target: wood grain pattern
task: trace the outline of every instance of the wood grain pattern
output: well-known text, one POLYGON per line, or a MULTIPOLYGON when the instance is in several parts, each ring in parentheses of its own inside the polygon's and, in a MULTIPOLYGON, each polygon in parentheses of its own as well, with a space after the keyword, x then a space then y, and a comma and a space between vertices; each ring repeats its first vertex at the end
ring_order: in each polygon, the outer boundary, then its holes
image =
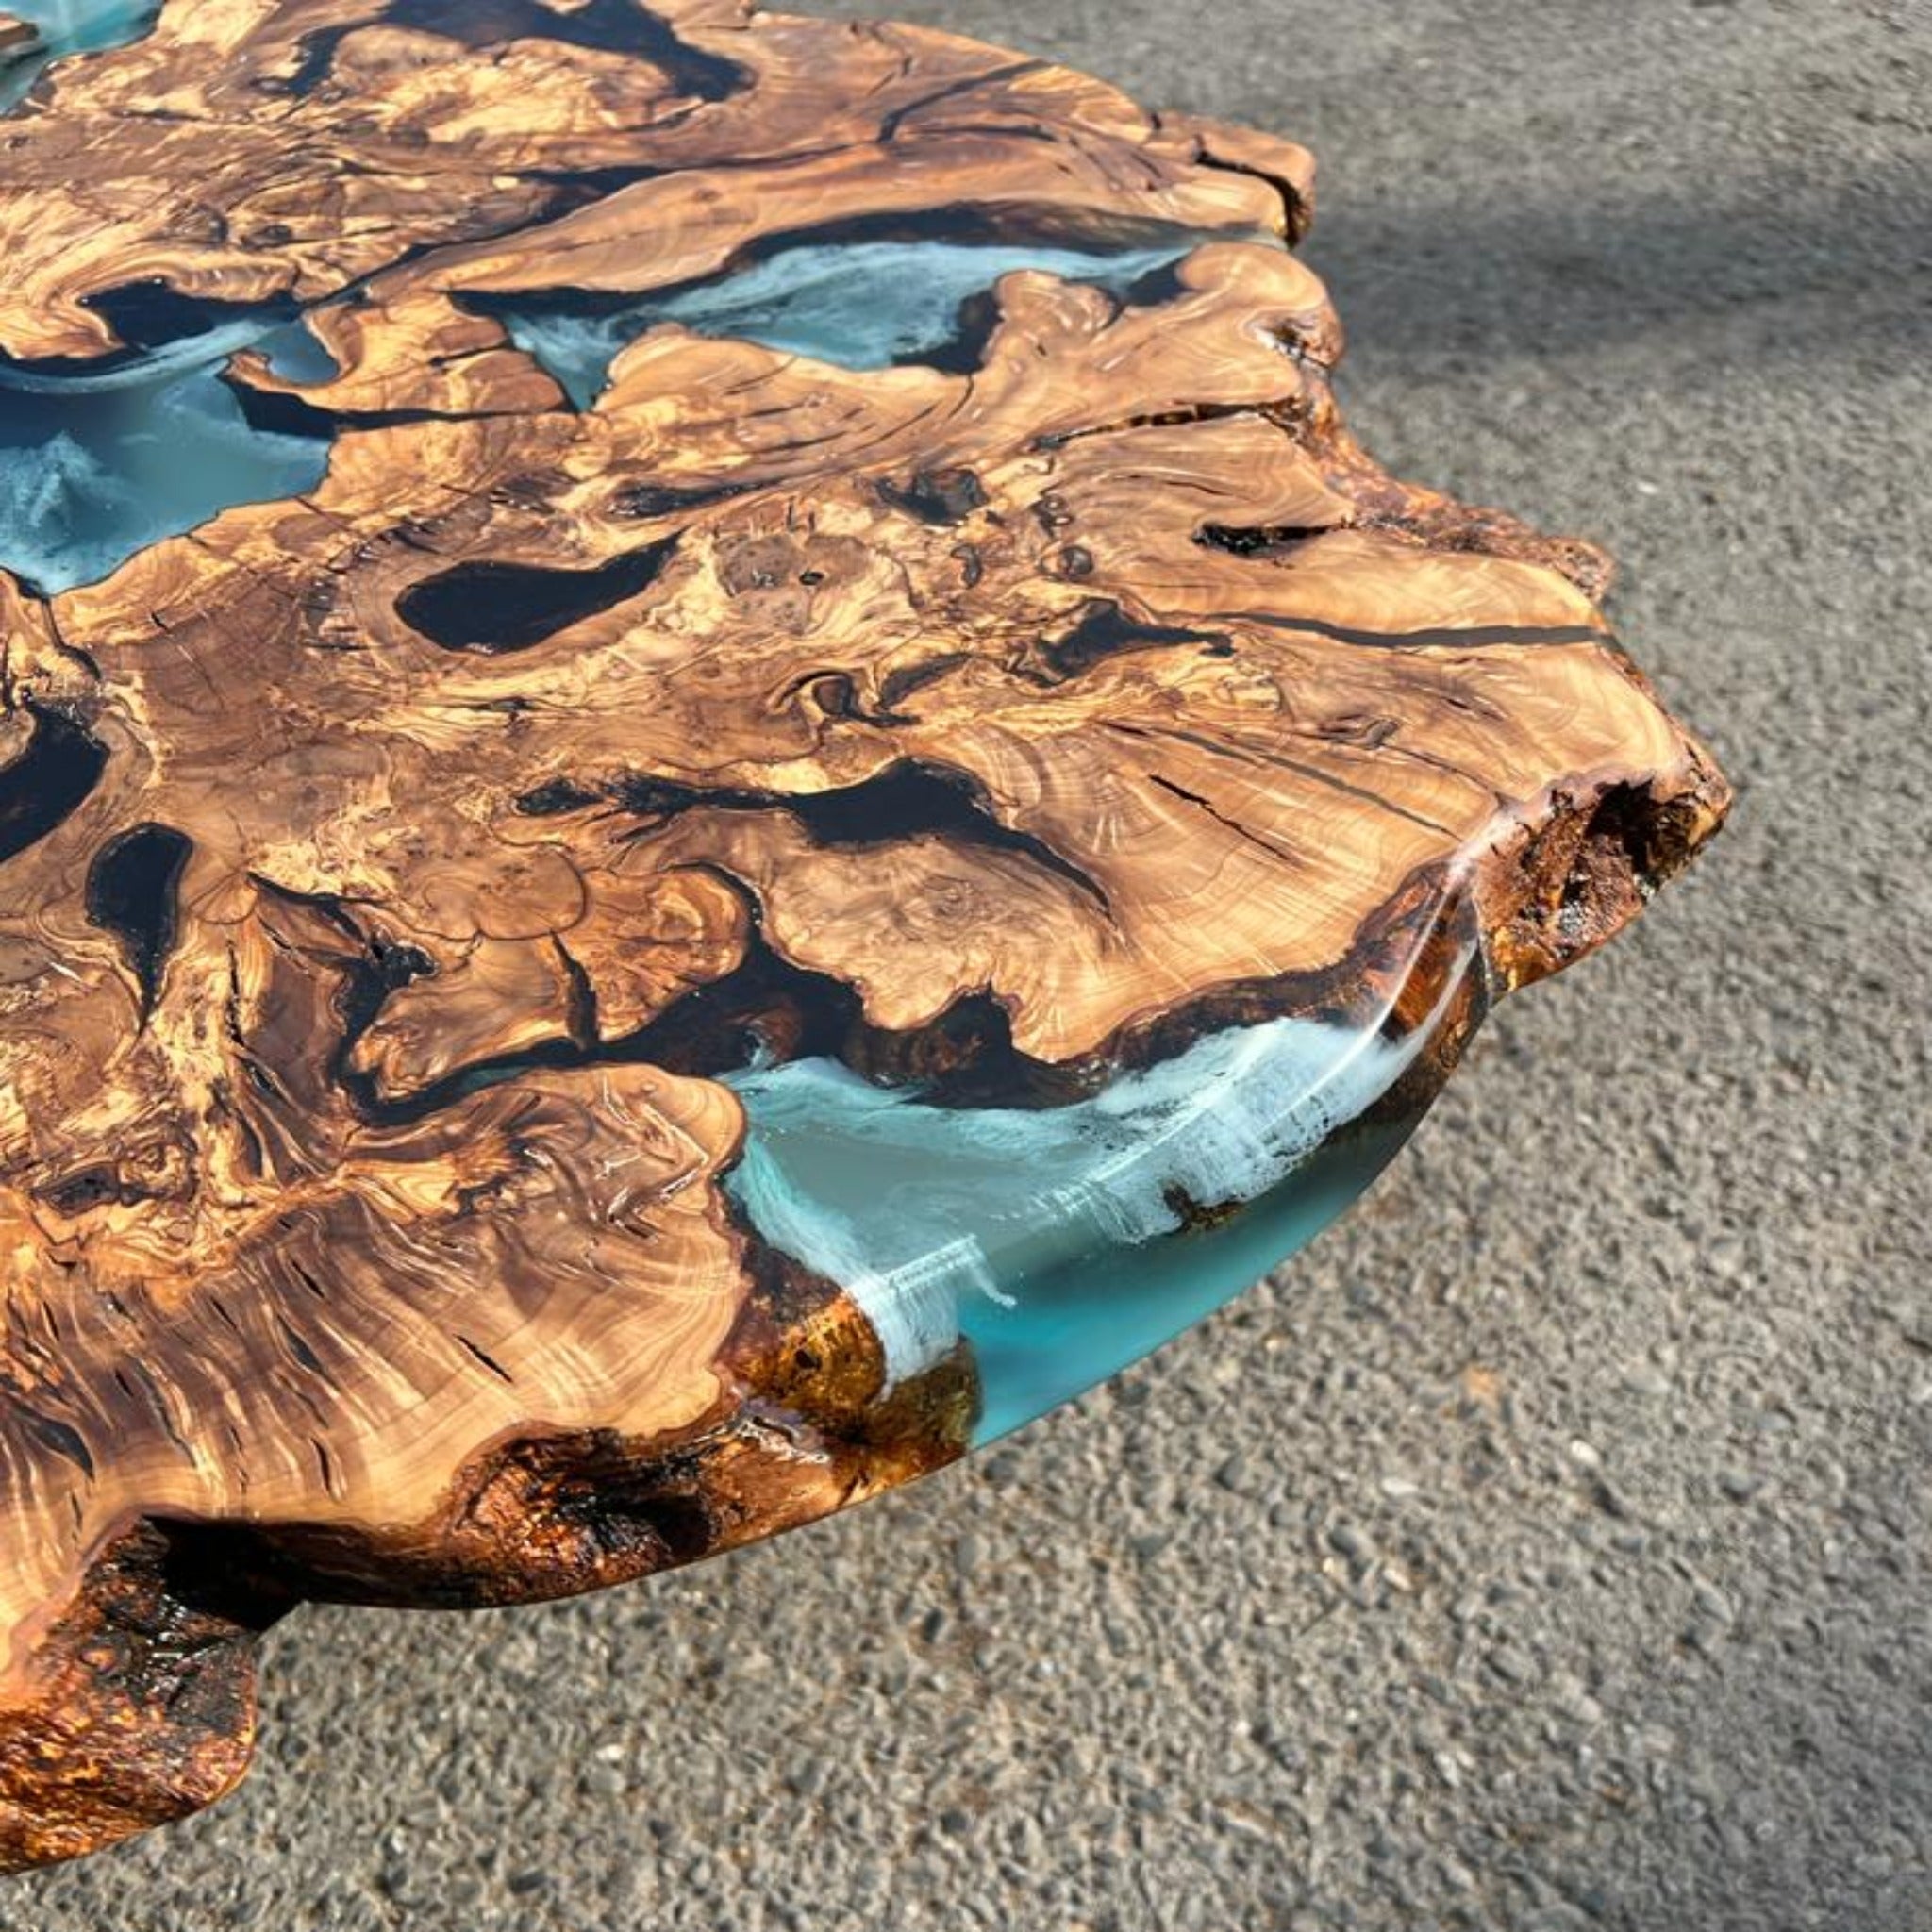
POLYGON ((298 309, 334 372, 298 379, 264 348, 240 349, 225 377, 253 423, 330 438, 325 478, 305 496, 241 505, 56 596, 0 573, 0 1865, 70 1857, 218 1796, 246 1762, 253 1636, 303 1597, 472 1605, 590 1589, 808 1520, 957 1455, 974 1413, 970 1358, 889 1390, 874 1338, 843 1293, 766 1248, 722 1191, 744 1123, 718 1073, 825 1039, 863 1072, 1091 1084, 1234 1019, 1333 1011, 1377 980, 1419 1015, 1442 989, 1448 948, 1391 939, 1424 923, 1480 942, 1484 997, 1557 969, 1619 928, 1719 824, 1724 782, 1622 654, 1599 612, 1601 555, 1386 477, 1347 436, 1327 388, 1341 336, 1322 286, 1289 251, 1311 208, 1308 158, 1286 142, 1141 110, 1095 80, 938 33, 626 0, 173 0, 145 40, 54 68, 5 127, 0 180, 0 353, 49 378, 115 367, 159 331, 298 309), (944 235, 1113 251, 1185 234, 1175 267, 1127 296, 1027 270, 1002 276, 947 355, 862 370, 664 322, 639 331, 586 409, 515 336, 517 306, 552 300, 593 315, 811 245, 944 235))

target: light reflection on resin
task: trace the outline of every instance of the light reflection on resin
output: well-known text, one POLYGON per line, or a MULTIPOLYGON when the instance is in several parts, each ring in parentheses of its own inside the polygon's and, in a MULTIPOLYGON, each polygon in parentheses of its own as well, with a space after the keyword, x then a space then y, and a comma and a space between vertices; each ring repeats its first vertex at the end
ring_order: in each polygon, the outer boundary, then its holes
POLYGON ((91 375, 48 375, 0 365, 0 565, 49 594, 105 577, 129 557, 162 538, 186 532, 232 505, 278 499, 313 490, 325 472, 330 443, 325 438, 267 432, 251 426, 222 372, 234 350, 255 344, 291 375, 317 366, 318 350, 305 329, 275 315, 225 325, 91 375))
POLYGON ((1128 250, 929 240, 823 243, 788 248, 741 270, 597 315, 533 305, 495 306, 514 341, 546 368, 580 408, 589 408, 605 386, 616 353, 652 325, 672 321, 704 335, 740 339, 857 370, 874 369, 929 355, 956 339, 964 305, 1014 270, 1035 269, 1124 294, 1141 277, 1174 264, 1205 237, 1180 231, 1158 243, 1128 250))
POLYGON ((0 114, 18 105, 49 61, 74 54, 102 51, 128 43, 147 30, 158 11, 159 0, 8 0, 1 11, 38 29, 38 46, 0 69, 0 114))
POLYGON ((1352 1028, 1288 1018, 1207 1036, 1172 1059, 1119 1076, 1090 1099, 1053 1108, 950 1108, 926 1104, 914 1090, 875 1088, 833 1060, 813 1059, 727 1076, 748 1111, 747 1145, 728 1186, 765 1241, 843 1287, 877 1331, 893 1382, 919 1374, 965 1338, 972 1347, 984 1395, 977 1440, 1000 1436, 1134 1361, 1257 1279, 1338 1216, 1396 1151, 1412 1123, 1350 1131, 1429 1042, 1450 993, 1434 1018, 1405 1039, 1389 1039, 1382 1013, 1352 1028))

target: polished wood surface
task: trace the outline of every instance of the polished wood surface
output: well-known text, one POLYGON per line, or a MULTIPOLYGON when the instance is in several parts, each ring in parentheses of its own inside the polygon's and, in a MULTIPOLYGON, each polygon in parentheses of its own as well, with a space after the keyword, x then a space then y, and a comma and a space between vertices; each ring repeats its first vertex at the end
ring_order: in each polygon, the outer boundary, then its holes
MULTIPOLYGON (((68 1857, 218 1796, 247 1759, 254 1634, 303 1597, 464 1605, 564 1593, 686 1560, 839 1507, 957 1455, 972 1421, 970 1361, 887 1391, 874 1339, 840 1291, 764 1249, 720 1189, 743 1132, 740 1101, 716 1080, 752 1029, 780 1058, 841 1002, 841 1051, 875 1077, 959 1073, 984 1058, 1076 1087, 1236 1021, 1341 1010, 1425 928, 1471 936, 1488 997, 1561 967, 1623 925, 1720 823, 1726 787, 1610 635, 1601 554, 1387 477, 1348 436, 1328 390, 1341 333, 1321 284, 1291 253, 1312 206, 1308 157, 1285 142, 1143 111, 1095 80, 927 30, 799 21, 706 0, 641 12, 620 0, 174 0, 145 40, 54 67, 0 131, 0 353, 56 376, 116 364, 130 290, 223 316, 298 309, 335 370, 301 380, 243 347, 226 375, 252 421, 331 436, 325 478, 305 496, 240 505, 58 594, 0 580, 0 1863, 68 1857), (1176 267, 1129 298, 1034 270, 1001 276, 958 355, 857 369, 663 321, 631 341, 583 409, 504 318, 558 295, 588 312, 737 270, 785 246, 944 231, 1113 249, 1188 230, 1176 267)), ((1401 993, 1419 1014, 1449 973, 1449 945, 1401 993)))

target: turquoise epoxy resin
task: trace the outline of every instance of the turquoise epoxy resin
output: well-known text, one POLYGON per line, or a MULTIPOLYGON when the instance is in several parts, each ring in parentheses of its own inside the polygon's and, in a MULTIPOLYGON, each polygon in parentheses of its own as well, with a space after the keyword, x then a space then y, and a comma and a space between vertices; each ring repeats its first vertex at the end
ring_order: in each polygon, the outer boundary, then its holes
POLYGON ((150 352, 130 354, 107 370, 79 374, 0 365, 0 565, 48 594, 99 579, 150 543, 192 529, 231 505, 299 495, 319 484, 327 467, 329 438, 258 429, 222 373, 237 349, 258 345, 291 374, 315 369, 316 347, 299 325, 269 314, 216 325, 150 352))
MULTIPOLYGON (((81 370, 0 363, 0 565, 50 594, 101 578, 157 540, 185 533, 229 507, 299 495, 317 487, 327 468, 329 439, 313 425, 301 434, 252 421, 247 397, 225 375, 236 350, 259 347, 284 377, 312 383, 335 373, 328 358, 287 308, 233 313, 174 303, 153 330, 162 340, 81 370)), ((511 340, 554 375, 578 408, 593 407, 616 353, 655 325, 668 322, 861 371, 921 358, 943 363, 969 328, 974 306, 1007 274, 1025 268, 1095 285, 1125 302, 1206 237, 1149 230, 1121 248, 933 239, 800 244, 664 295, 595 313, 541 305, 496 304, 511 340)), ((108 45, 111 28, 126 38, 149 19, 149 9, 46 7, 48 46, 108 45)))
POLYGON ((9 62, 0 50, 0 113, 5 113, 24 98, 48 62, 69 56, 105 50, 129 42, 150 27, 159 9, 159 0, 10 0, 1 11, 37 30, 37 42, 22 45, 9 62))
POLYGON ((706 335, 736 338, 856 370, 930 358, 956 341, 970 303, 1011 271, 1035 270, 1104 288, 1124 300, 1139 281, 1170 267, 1207 237, 1181 232, 1121 248, 983 242, 954 238, 820 242, 781 248, 734 272, 621 307, 498 304, 514 341, 543 364, 581 408, 589 408, 605 386, 614 355, 652 325, 669 321, 706 335))
POLYGON ((1115 1076, 1090 1098, 1053 1108, 944 1107, 910 1089, 875 1087, 836 1061, 817 1058, 726 1077, 747 1108, 748 1144, 728 1186, 765 1241, 844 1288, 880 1336, 890 1383, 925 1372, 964 1340, 980 1379, 979 1442, 1006 1433, 1123 1368, 1200 1319, 1303 1245, 1343 1210, 1398 1149, 1413 1119, 1359 1124, 1430 1042, 1462 973, 1457 973, 1430 1022, 1405 1037, 1392 1034, 1387 1008, 1350 1025, 1285 1019, 1208 1035, 1173 1058, 1115 1076))
MULTIPOLYGON (((123 327, 125 347, 103 362, 70 367, 0 362, 0 567, 43 592, 54 593, 107 576, 129 557, 164 537, 182 534, 231 505, 291 496, 316 486, 326 470, 327 439, 266 431, 254 427, 222 373, 237 349, 260 345, 287 374, 310 376, 328 373, 310 340, 281 309, 237 314, 176 303, 159 328, 123 327)), ((18 110, 43 72, 64 58, 124 46, 151 28, 159 0, 11 0, 4 10, 37 32, 0 71, 0 113, 18 110)))

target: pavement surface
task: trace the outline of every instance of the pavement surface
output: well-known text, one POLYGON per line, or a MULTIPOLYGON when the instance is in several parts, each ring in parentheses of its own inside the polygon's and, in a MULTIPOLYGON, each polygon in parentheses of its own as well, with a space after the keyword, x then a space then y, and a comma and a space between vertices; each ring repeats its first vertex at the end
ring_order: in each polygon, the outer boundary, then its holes
POLYGON ((467 1618, 305 1612, 268 1644, 259 1768, 238 1796, 185 1827, 0 1890, 6 1932, 659 1932, 659 1928, 1051 1932, 1924 1932, 1932 1926, 1932 1342, 1927 1134, 1932 572, 1932 7, 1916 0, 903 0, 903 13, 1068 59, 1162 103, 1280 128, 1319 150, 1324 199, 1310 258, 1335 288, 1355 344, 1344 395, 1372 449, 1399 470, 1609 542, 1626 567, 1615 611, 1671 701, 1712 737, 1742 790, 1732 830, 1623 942, 1504 1009, 1409 1152, 1357 1211, 1278 1277, 1112 1387, 917 1491, 719 1564, 588 1602, 467 1618))

